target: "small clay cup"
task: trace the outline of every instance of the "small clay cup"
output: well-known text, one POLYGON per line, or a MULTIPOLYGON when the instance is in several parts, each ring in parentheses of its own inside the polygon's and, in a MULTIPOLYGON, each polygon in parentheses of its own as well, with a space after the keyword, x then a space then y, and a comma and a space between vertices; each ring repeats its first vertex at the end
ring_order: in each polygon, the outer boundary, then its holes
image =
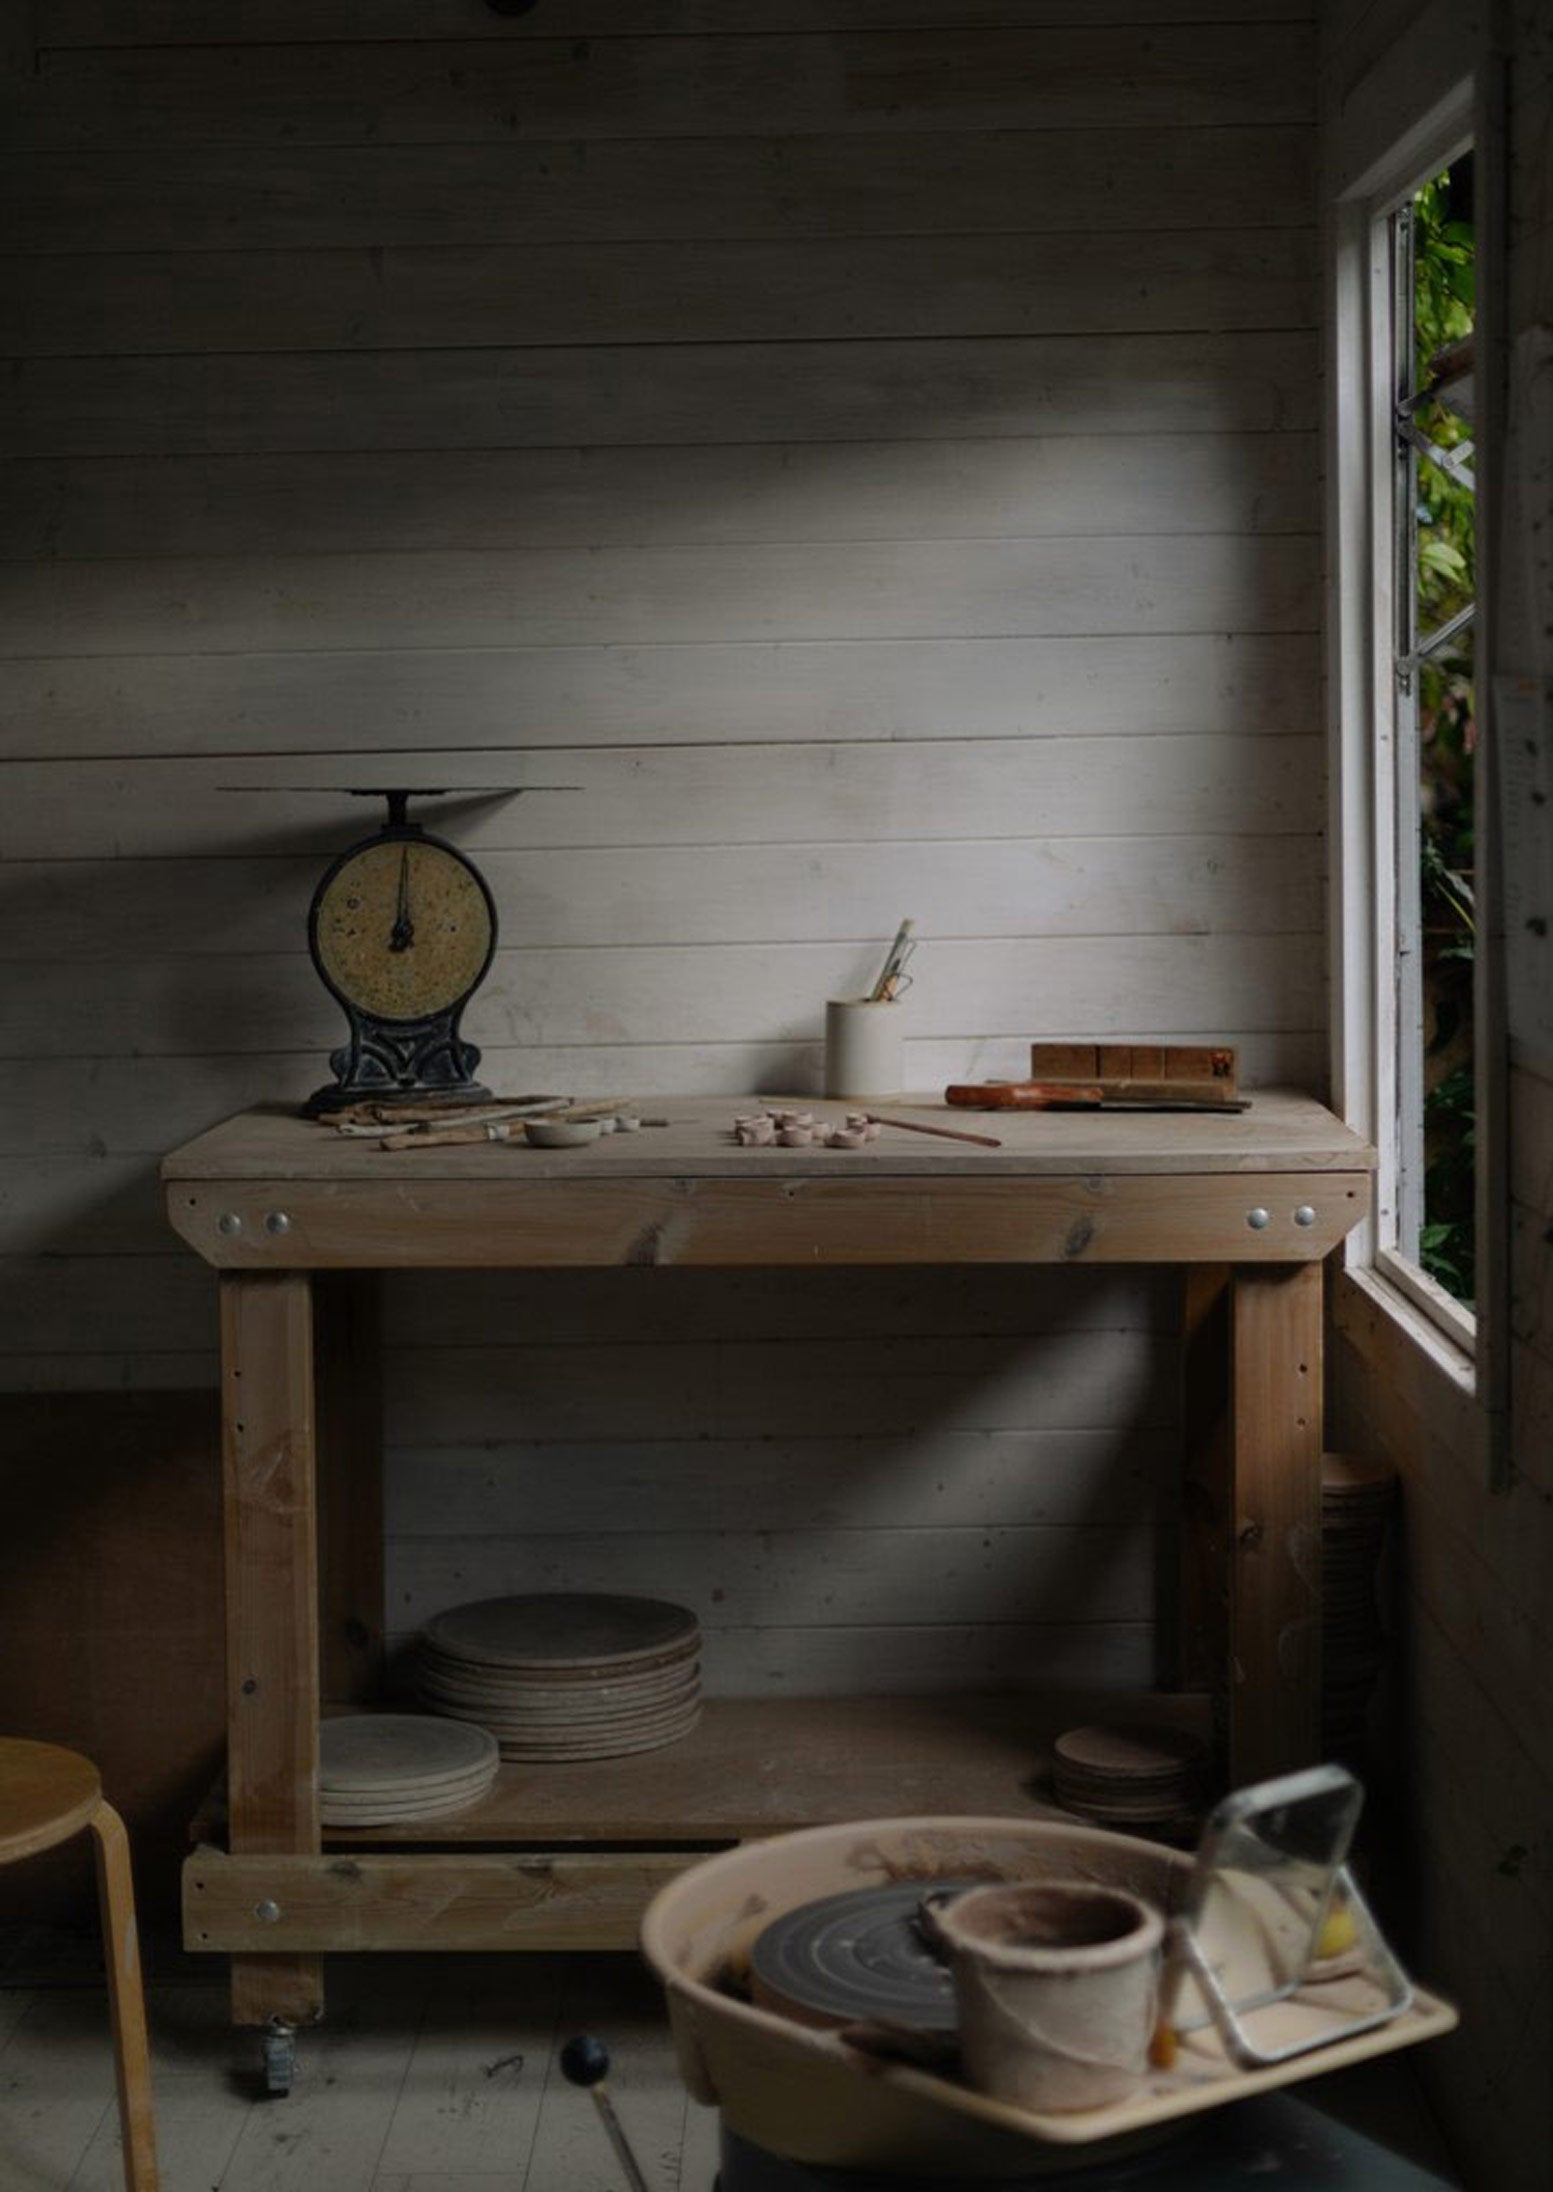
POLYGON ((971 2084, 998 2099, 1039 2112, 1060 2112, 1100 2107, 1127 2097, 1144 2078, 1157 2013, 1164 1921, 1158 1910, 1124 1890, 1074 1880, 977 1887, 934 1910, 934 1924, 950 1952, 958 2005, 962 2058, 971 2084))

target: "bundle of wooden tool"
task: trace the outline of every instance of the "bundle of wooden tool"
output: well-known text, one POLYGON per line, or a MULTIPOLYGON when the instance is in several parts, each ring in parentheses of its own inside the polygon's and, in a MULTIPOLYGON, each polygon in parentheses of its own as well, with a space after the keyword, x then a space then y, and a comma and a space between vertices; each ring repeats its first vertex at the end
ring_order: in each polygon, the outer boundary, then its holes
POLYGON ((998 1138, 873 1111, 848 1110, 840 1121, 822 1117, 798 1106, 784 1106, 773 1100, 762 1112, 737 1115, 734 1121, 734 1137, 740 1147, 824 1148, 847 1150, 863 1147, 877 1139, 884 1127, 995 1149, 1002 1146, 998 1138))
POLYGON ((603 1123, 631 1127, 644 1123, 630 1100, 616 1097, 583 1100, 566 1096, 524 1096, 472 1104, 432 1102, 422 1105, 363 1103, 329 1114, 320 1121, 344 1137, 376 1140, 379 1148, 388 1151, 497 1142, 524 1142, 529 1123, 603 1123))

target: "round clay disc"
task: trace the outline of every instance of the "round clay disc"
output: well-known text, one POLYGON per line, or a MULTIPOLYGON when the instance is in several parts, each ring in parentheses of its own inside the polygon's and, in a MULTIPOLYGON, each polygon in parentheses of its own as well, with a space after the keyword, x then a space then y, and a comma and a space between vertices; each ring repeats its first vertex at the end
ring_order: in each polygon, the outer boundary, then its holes
POLYGON ((550 1734, 522 1727, 497 1724, 491 1731, 506 1758, 520 1748, 531 1757, 550 1756, 559 1760, 605 1754, 624 1744, 649 1741, 657 1735, 676 1736, 698 1718, 700 1706, 694 1705, 676 1714, 599 1729, 550 1734))
POLYGON ((636 1697, 621 1698, 601 1693, 589 1693, 578 1701, 535 1696, 524 1690, 472 1692, 424 1678, 417 1685, 421 1698, 434 1709, 448 1708, 479 1721, 483 1712, 545 1724, 577 1725, 601 1721, 608 1722, 693 1701, 700 1691, 699 1677, 694 1673, 636 1697))
POLYGON ((520 1714, 491 1716, 484 1724, 499 1736, 527 1736, 537 1743, 583 1742, 624 1732, 647 1728, 680 1717, 699 1708, 699 1695, 692 1696, 649 1711, 620 1714, 601 1719, 566 1721, 534 1721, 520 1714))
POLYGON ((467 1808, 486 1796, 495 1779, 494 1775, 485 1781, 460 1790, 445 1791, 413 1797, 371 1797, 345 1798, 334 1796, 320 1796, 321 1816, 330 1824, 354 1822, 372 1823, 397 1817, 433 1816, 467 1808))
POLYGON ((613 1758, 667 1746, 691 1731, 700 1719, 699 1705, 665 1723, 609 1736, 558 1746, 537 1744, 522 1736, 498 1736, 503 1760, 561 1764, 613 1758))
POLYGON ((582 1669, 516 1669, 451 1658, 429 1647, 423 1636, 416 1652, 417 1663, 433 1677, 473 1689, 493 1686, 504 1693, 516 1685, 526 1690, 547 1690, 562 1696, 584 1697, 600 1689, 630 1694, 679 1677, 699 1663, 700 1641, 699 1633, 681 1646, 624 1668, 613 1662, 582 1669))
POLYGON ((416 1787, 408 1785, 371 1791, 345 1792, 324 1789, 320 1791, 320 1804, 333 1812, 355 1812, 380 1805, 414 1807, 424 1804, 460 1804, 484 1794, 494 1780, 499 1757, 497 1753, 490 1768, 477 1777, 416 1787))
POLYGON ((614 1674, 577 1681, 532 1675, 522 1670, 463 1667, 424 1650, 416 1658, 417 1676, 422 1682, 471 1695, 520 1696, 578 1706, 648 1696, 693 1678, 700 1664, 694 1648, 660 1664, 628 1674, 614 1674))
POLYGON ((819 2026, 882 2018, 930 2033, 953 2034, 957 2025, 954 1982, 948 1963, 940 1959, 919 1919, 925 1895, 956 1894, 979 1882, 914 1881, 848 1891, 803 1905, 774 1920, 757 1936, 752 1953, 751 1986, 754 2002, 819 2026))
POLYGON ((355 1815, 380 1806, 411 1811, 423 1805, 440 1804, 461 1804, 475 1800, 489 1789, 496 1777, 496 1765, 480 1779, 463 1784, 415 1792, 342 1795, 336 1792, 321 1792, 321 1801, 330 1811, 355 1815))
POLYGON ((342 1716, 323 1720, 320 1729, 320 1786, 334 1793, 381 1792, 407 1793, 426 1783, 434 1784, 489 1768, 494 1756, 494 1743, 481 1727, 432 1715, 376 1714, 342 1716))
POLYGON ((1323 1500, 1334 1496, 1340 1501, 1347 1498, 1388 1503, 1398 1482, 1396 1472, 1391 1466, 1347 1453, 1328 1451, 1321 1456, 1321 1481, 1323 1500))
POLYGON ((427 1623, 424 1634, 433 1647, 456 1659, 544 1673, 570 1668, 580 1670, 633 1666, 682 1649, 700 1634, 695 1616, 679 1606, 652 1599, 594 1594, 537 1594, 476 1602, 448 1610, 427 1623))
POLYGON ((1114 1726, 1096 1725, 1069 1730, 1055 1740, 1054 1752, 1058 1761, 1082 1774, 1125 1786, 1139 1779, 1176 1778, 1182 1771, 1195 1769, 1204 1758, 1204 1745, 1192 1732, 1168 1727, 1114 1726))
POLYGON ((459 1797, 396 1802, 387 1799, 351 1804, 329 1799, 320 1799, 320 1821, 322 1825, 342 1828, 387 1825, 448 1817, 472 1808, 486 1794, 490 1784, 486 1783, 459 1797))

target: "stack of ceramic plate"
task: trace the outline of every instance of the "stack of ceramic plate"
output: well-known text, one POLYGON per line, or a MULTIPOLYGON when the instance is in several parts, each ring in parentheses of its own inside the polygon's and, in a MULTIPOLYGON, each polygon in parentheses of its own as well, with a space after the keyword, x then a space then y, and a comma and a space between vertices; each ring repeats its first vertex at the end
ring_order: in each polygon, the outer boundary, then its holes
POLYGON ((460 1725, 426 1715, 373 1714, 324 1719, 320 1729, 320 1811, 323 1824, 336 1827, 369 1826, 437 1818, 466 1809, 481 1800, 493 1783, 500 1763, 496 1740, 481 1727, 460 1725))
POLYGON ((695 1724, 700 1706, 700 1631, 695 1617, 684 1608, 649 1599, 596 1595, 541 1594, 484 1601, 451 1609, 428 1622, 417 1643, 415 1680, 419 1700, 433 1712, 476 1722, 495 1736, 504 1759, 555 1762, 601 1758, 648 1750, 675 1741, 695 1724))
POLYGON ((1392 1469, 1331 1452, 1322 1457, 1322 1710, 1324 1755, 1354 1766, 1364 1763, 1367 1707, 1383 1659, 1384 1639, 1375 1600, 1375 1575, 1397 1481, 1392 1469))
POLYGON ((1057 1738, 1052 1758, 1055 1799, 1064 1809, 1094 1823, 1126 1830, 1172 1834, 1193 1832, 1200 1817, 1206 1746, 1189 1731, 1167 1726, 1092 1725, 1071 1730, 1057 1738))

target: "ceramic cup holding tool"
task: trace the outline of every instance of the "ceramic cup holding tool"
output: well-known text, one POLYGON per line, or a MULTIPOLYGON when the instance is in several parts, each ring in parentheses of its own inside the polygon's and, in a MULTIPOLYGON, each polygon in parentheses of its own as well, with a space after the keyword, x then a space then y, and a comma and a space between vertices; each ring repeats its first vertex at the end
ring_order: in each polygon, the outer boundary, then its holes
POLYGON ((963 2062, 970 2083, 993 2097, 1030 2110, 1059 2112, 1103 2106, 1126 2097, 1144 2078, 1158 2009, 1164 1923, 1161 1912, 1125 1890, 1090 1883, 1056 1881, 979 1887, 933 1910, 934 1927, 949 1951, 956 1989, 963 2062))
POLYGON ((832 1098, 874 1100, 900 1096, 903 1086, 902 1006, 896 1000, 829 1000, 826 1009, 825 1094, 832 1098))

